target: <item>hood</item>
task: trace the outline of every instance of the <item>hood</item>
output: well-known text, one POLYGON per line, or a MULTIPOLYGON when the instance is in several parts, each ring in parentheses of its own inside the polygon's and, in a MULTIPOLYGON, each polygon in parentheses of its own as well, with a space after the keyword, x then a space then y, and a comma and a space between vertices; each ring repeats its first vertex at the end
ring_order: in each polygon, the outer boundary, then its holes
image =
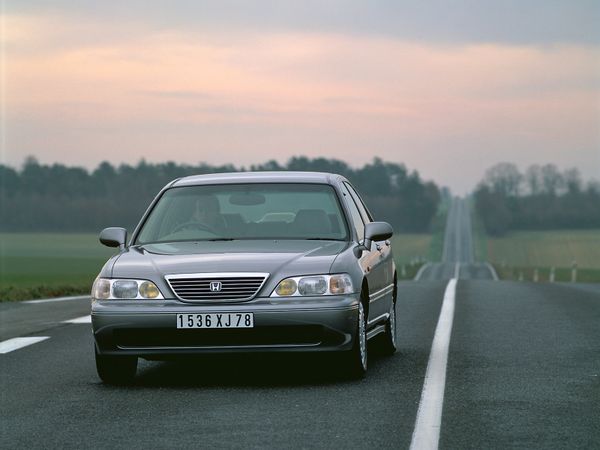
POLYGON ((119 278, 141 278, 162 281, 165 275, 188 273, 226 272, 263 272, 279 278, 295 275, 329 273, 332 264, 338 254, 348 248, 349 242, 331 241, 287 240, 236 240, 211 242, 209 241, 149 244, 131 247, 121 254, 113 266, 112 276, 119 278))

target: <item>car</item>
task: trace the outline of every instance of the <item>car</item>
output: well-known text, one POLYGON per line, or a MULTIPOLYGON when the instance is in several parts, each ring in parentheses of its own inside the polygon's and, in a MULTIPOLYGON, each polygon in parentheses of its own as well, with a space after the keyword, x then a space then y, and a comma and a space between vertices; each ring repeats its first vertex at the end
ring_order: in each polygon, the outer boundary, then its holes
POLYGON ((154 360, 205 353, 236 352, 335 352, 341 360, 343 373, 356 377, 364 377, 368 363, 368 340, 376 337, 383 351, 392 354, 396 349, 396 315, 397 277, 390 240, 394 231, 388 223, 375 221, 358 193, 346 178, 337 174, 310 172, 237 172, 183 177, 168 183, 152 201, 127 243, 127 230, 117 227, 104 228, 99 237, 103 244, 120 250, 104 264, 93 285, 91 314, 98 376, 106 383, 120 384, 133 382, 139 358, 154 360))

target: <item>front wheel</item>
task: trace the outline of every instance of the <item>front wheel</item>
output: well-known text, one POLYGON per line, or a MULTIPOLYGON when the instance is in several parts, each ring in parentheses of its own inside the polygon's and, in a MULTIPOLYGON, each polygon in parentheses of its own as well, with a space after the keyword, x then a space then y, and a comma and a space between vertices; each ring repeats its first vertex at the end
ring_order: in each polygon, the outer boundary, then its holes
POLYGON ((361 301, 358 308, 358 316, 355 340, 352 349, 344 353, 343 356, 345 364, 344 365, 347 370, 349 375, 353 378, 361 378, 365 376, 367 370, 368 356, 366 325, 366 319, 363 305, 361 301))
POLYGON ((394 354, 397 349, 397 344, 396 319, 395 302, 392 302, 388 320, 385 326, 385 331, 381 338, 381 348, 385 354, 390 355, 394 354))
POLYGON ((109 384, 121 385, 131 383, 136 375, 138 358, 136 356, 106 355, 101 355, 95 348, 95 357, 97 372, 102 381, 109 384))

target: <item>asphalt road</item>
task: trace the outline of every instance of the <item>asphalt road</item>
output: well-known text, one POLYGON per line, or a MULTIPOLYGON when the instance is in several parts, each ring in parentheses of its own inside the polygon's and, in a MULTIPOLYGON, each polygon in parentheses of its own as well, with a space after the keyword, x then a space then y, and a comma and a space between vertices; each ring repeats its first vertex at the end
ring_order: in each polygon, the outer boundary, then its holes
POLYGON ((90 324, 64 322, 90 313, 87 299, 39 303, 0 304, 1 341, 14 337, 43 336, 49 339, 0 355, 1 395, 0 423, 2 448, 401 448, 410 447, 434 335, 448 280, 458 275, 453 325, 449 346, 439 441, 439 447, 452 449, 527 448, 600 448, 600 287, 589 285, 514 283, 494 281, 494 274, 488 265, 474 262, 467 204, 457 200, 450 211, 446 233, 443 262, 425 267, 417 281, 400 283, 397 310, 400 351, 390 358, 378 354, 372 344, 367 378, 358 382, 336 376, 335 361, 323 356, 241 355, 211 356, 185 362, 141 362, 135 386, 113 387, 101 384, 95 372, 90 324))

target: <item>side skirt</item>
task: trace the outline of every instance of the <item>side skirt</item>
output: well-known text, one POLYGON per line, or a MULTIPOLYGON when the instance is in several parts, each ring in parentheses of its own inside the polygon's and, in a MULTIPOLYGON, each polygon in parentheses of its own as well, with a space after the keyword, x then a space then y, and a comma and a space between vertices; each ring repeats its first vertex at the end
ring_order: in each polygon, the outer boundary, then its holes
POLYGON ((379 325, 367 332, 367 340, 369 340, 374 337, 381 333, 385 332, 385 324, 380 324, 382 325, 379 325))

